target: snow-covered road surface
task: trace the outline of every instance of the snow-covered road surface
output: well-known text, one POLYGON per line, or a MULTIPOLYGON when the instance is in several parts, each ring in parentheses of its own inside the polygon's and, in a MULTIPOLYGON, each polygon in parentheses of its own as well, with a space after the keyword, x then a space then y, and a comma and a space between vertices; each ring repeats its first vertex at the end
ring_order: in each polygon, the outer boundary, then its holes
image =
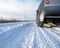
POLYGON ((60 48, 60 30, 56 30, 53 28, 45 28, 37 27, 35 23, 36 22, 18 22, 14 23, 4 23, 0 24, 0 48, 60 48))

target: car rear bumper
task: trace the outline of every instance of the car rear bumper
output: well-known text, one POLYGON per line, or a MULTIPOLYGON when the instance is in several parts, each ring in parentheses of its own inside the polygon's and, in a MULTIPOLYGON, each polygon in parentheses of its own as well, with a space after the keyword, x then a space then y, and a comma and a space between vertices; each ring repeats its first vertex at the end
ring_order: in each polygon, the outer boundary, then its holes
POLYGON ((60 16, 45 16, 45 18, 60 18, 60 16))

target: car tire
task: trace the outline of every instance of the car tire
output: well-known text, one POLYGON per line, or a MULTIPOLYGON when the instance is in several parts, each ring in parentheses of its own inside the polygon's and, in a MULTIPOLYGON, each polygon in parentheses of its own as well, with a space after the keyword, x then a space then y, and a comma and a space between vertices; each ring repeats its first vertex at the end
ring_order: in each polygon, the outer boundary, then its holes
POLYGON ((40 21, 38 24, 38 27, 43 27, 43 22, 40 21))

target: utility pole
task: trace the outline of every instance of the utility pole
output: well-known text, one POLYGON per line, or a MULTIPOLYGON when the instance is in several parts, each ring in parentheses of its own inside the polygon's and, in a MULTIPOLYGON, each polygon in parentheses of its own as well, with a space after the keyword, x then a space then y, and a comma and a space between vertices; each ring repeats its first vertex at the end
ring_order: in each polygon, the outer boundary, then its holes
POLYGON ((24 21, 25 19, 25 14, 24 16, 24 21))

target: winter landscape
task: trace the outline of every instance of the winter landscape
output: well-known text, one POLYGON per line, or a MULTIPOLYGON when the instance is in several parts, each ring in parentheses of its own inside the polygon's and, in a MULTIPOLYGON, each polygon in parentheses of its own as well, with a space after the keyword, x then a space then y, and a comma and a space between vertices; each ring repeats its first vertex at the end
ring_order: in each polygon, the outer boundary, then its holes
POLYGON ((60 21, 60 0, 0 0, 0 48, 60 48, 60 25, 59 23, 56 22, 60 22, 59 19, 60 21), (56 26, 52 27, 53 28, 49 28, 43 27, 43 23, 45 22, 46 24, 46 22, 51 23, 54 25, 56 24, 56 26), (45 18, 46 16, 48 19, 47 19, 45 18), (51 17, 52 18, 51 21, 50 19, 51 17), (59 24, 59 26, 57 26, 58 24, 59 24), (46 10, 46 15, 45 13, 46 10), (56 19, 57 17, 57 21, 56 19), (45 4, 47 5, 44 5, 45 4), (43 8, 44 7, 46 8, 43 8), (53 17, 55 18, 53 18, 52 17, 53 17), (49 18, 48 17, 50 17, 49 18))

